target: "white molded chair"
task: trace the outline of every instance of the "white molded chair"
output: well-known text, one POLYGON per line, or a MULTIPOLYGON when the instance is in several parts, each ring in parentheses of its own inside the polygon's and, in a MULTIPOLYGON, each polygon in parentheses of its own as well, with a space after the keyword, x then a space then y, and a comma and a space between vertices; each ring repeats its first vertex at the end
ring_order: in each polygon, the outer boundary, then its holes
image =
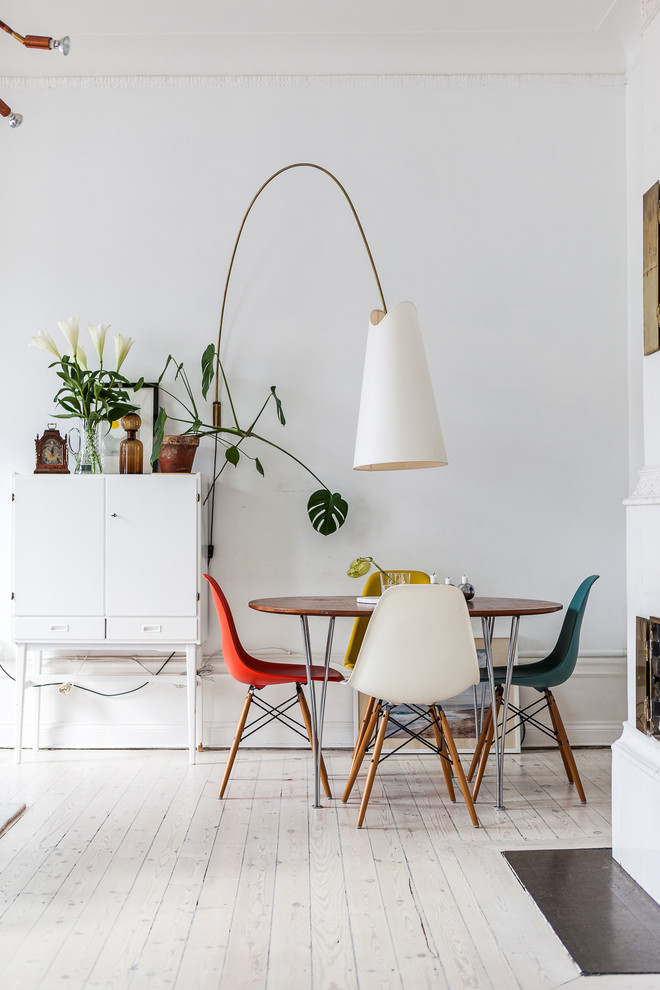
POLYGON ((451 780, 453 767, 474 827, 479 824, 452 734, 441 704, 479 682, 480 673, 474 639, 464 594, 457 587, 441 585, 405 585, 388 589, 382 596, 372 615, 352 674, 347 683, 356 690, 377 700, 368 726, 357 748, 343 800, 348 799, 370 741, 375 738, 373 754, 356 827, 362 826, 390 719, 406 732, 392 713, 399 705, 422 706, 429 714, 428 722, 433 726, 436 744, 434 748, 440 755, 451 801, 455 799, 451 780))

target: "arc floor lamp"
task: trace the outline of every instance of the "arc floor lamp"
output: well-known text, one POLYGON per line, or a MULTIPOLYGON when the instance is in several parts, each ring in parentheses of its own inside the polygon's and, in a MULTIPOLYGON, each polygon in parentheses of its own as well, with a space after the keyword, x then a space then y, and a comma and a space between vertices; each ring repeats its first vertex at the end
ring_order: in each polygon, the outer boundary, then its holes
POLYGON ((243 217, 233 249, 223 295, 216 351, 215 400, 213 404, 214 426, 220 426, 220 404, 218 396, 220 348, 227 293, 238 245, 249 214, 260 195, 275 178, 293 169, 312 168, 328 176, 341 190, 353 214, 369 258, 378 289, 382 308, 372 311, 368 331, 353 469, 372 471, 397 470, 441 466, 447 463, 445 450, 416 308, 411 302, 402 302, 388 312, 372 253, 356 210, 345 188, 329 170, 317 164, 300 162, 280 168, 264 182, 252 199, 243 217))

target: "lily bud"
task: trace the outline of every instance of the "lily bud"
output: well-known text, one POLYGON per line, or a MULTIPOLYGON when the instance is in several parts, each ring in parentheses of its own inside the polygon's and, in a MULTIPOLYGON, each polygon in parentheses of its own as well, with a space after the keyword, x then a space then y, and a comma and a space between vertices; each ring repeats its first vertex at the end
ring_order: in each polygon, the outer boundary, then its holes
POLYGON ((116 366, 116 370, 118 372, 134 342, 132 338, 124 336, 120 334, 115 335, 116 366))
POLYGON ((87 328, 97 353, 100 361, 102 362, 103 354, 107 332, 110 328, 110 324, 99 324, 95 327, 89 324, 87 328))
POLYGON ((33 346, 38 349, 50 354, 61 360, 61 356, 51 335, 45 331, 40 331, 37 335, 33 336, 30 342, 30 346, 33 346))
POLYGON ((71 317, 67 320, 60 320, 57 324, 67 340, 71 349, 71 353, 74 357, 78 345, 79 333, 79 318, 75 317, 71 317))

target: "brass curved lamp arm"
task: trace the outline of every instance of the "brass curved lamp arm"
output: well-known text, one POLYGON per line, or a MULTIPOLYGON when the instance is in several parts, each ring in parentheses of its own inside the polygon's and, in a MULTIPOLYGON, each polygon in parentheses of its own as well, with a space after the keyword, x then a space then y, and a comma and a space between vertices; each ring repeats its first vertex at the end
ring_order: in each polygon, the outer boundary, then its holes
POLYGON ((383 309, 386 314, 387 310, 380 281, 365 233, 353 203, 345 188, 337 178, 327 169, 317 164, 302 162, 292 164, 279 169, 264 182, 251 201, 241 223, 234 246, 230 261, 223 295, 216 351, 215 366, 215 399, 213 406, 214 425, 219 425, 219 411, 220 405, 218 400, 219 382, 219 360, 222 329, 228 288, 232 270, 238 246, 246 221, 255 202, 266 187, 277 177, 283 173, 295 168, 313 168, 325 174, 334 181, 341 191, 346 199, 356 222, 366 249, 377 285, 383 309))
MULTIPOLYGON (((0 20, 0 29, 28 48, 47 50, 56 50, 66 55, 70 52, 70 40, 68 36, 58 40, 51 37, 30 35, 22 36, 3 21, 0 20)), ((13 112, 7 104, 0 100, 0 116, 7 118, 11 127, 18 127, 24 118, 20 113, 13 112)))
POLYGON ((63 38, 58 41, 49 36, 21 35, 4 22, 0 20, 0 28, 22 44, 27 48, 46 49, 56 49, 66 56, 69 52, 70 48, 70 41, 69 37, 63 38))

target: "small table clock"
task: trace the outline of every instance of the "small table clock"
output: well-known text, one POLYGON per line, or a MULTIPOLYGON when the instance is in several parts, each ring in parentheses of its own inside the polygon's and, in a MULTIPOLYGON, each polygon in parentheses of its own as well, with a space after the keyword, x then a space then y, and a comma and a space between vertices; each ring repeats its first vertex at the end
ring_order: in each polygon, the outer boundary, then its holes
POLYGON ((66 438, 61 436, 53 424, 49 424, 41 437, 37 436, 35 440, 36 456, 36 465, 34 473, 61 474, 69 474, 67 444, 66 438))

